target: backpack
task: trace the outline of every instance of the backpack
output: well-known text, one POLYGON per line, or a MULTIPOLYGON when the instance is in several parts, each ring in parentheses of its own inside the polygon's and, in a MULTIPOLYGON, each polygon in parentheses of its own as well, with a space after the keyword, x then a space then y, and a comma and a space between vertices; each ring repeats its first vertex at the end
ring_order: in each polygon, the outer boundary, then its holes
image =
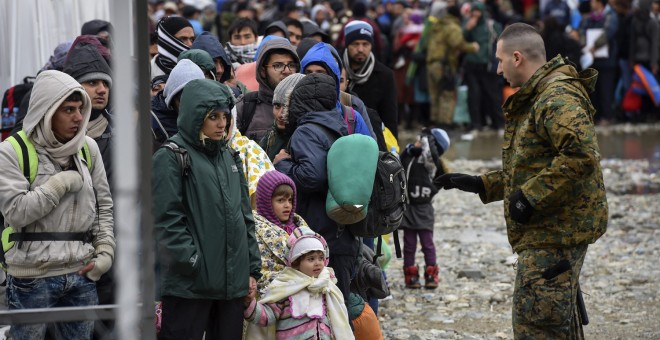
MULTIPOLYGON (((0 267, 6 271, 6 266, 4 253, 10 250, 18 240, 20 248, 23 241, 41 241, 58 240, 62 241, 77 240, 87 243, 91 243, 92 237, 91 232, 70 233, 60 232, 21 233, 14 232, 14 228, 10 226, 5 227, 4 222, 4 217, 2 217, 2 238, 1 236, 2 250, 0 253, 0 267)), ((38 167, 38 158, 36 149, 23 130, 7 138, 7 142, 11 144, 17 154, 19 163, 19 167, 31 185, 36 178, 38 167)), ((92 172, 93 165, 90 151, 86 141, 79 152, 79 156, 85 160, 89 171, 92 172)), ((97 213, 99 209, 97 201, 97 213)))
POLYGON ((245 136, 248 128, 253 118, 256 111, 256 106, 261 102, 258 98, 258 91, 254 91, 246 93, 242 96, 243 104, 243 109, 238 123, 238 128, 241 135, 245 136))
POLYGON ((16 118, 22 99, 31 91, 35 77, 25 77, 22 83, 11 87, 4 92, 2 99, 2 130, 5 136, 13 129, 16 123, 16 118))
POLYGON ((387 152, 379 152, 376 174, 368 211, 367 216, 363 221, 347 226, 355 236, 366 237, 378 237, 378 247, 376 253, 376 258, 382 255, 381 251, 382 235, 394 233, 394 241, 397 257, 401 258, 401 252, 399 242, 396 231, 399 227, 403 218, 403 214, 406 209, 407 199, 406 195, 407 187, 407 182, 404 169, 399 159, 393 153, 387 152))
POLYGON ((379 150, 376 142, 372 137, 359 134, 354 134, 341 137, 334 141, 328 151, 326 161, 328 184, 328 192, 326 202, 326 212, 329 217, 336 222, 343 225, 356 223, 364 219, 367 215, 376 171, 377 161, 379 150))

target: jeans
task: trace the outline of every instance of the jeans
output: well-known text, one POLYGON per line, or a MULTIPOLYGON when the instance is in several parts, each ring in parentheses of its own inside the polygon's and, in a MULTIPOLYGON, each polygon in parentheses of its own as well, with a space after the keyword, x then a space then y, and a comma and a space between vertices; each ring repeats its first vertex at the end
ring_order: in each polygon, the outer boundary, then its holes
MULTIPOLYGON (((95 282, 74 272, 69 274, 44 278, 19 278, 8 276, 7 281, 7 297, 9 310, 40 308, 87 306, 98 305, 98 300, 95 282)), ((49 333, 55 339, 92 339, 94 321, 79 321, 77 322, 61 322, 48 325, 49 333)), ((46 324, 17 324, 10 327, 10 335, 12 339, 44 339, 46 331, 46 324)))

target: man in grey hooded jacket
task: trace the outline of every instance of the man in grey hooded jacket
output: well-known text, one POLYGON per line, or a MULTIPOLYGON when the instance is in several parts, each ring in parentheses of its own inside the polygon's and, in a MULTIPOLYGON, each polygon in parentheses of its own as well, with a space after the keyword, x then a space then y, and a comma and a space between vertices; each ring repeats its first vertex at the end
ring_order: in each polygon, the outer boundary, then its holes
MULTIPOLYGON (((21 133, 26 137, 15 136, 17 140, 34 147, 33 151, 27 151, 29 157, 20 157, 10 141, 0 142, 0 163, 4 165, 0 177, 0 210, 6 219, 3 228, 3 244, 7 273, 8 306, 10 310, 22 309, 96 305, 98 301, 95 283, 112 266, 115 244, 113 229, 112 201, 101 155, 96 142, 85 134, 93 106, 83 87, 69 75, 58 71, 43 71, 37 78, 31 95, 29 108, 21 133), (84 146, 90 156, 91 166, 80 152, 84 146), (23 173, 26 165, 35 171, 31 177, 23 173), (25 162, 30 156, 34 161, 25 162)), ((51 330, 56 338, 69 339, 90 339, 93 331, 93 321, 57 322, 51 330)), ((9 336, 16 339, 43 339, 46 329, 46 324, 13 325, 9 336)))
POLYGON ((237 113, 237 125, 242 134, 250 139, 258 142, 271 129, 274 117, 272 101, 274 90, 281 80, 290 75, 299 72, 300 62, 295 49, 287 39, 270 36, 264 39, 259 49, 256 64, 256 78, 259 85, 259 89, 256 95, 247 94, 239 98, 235 108, 237 113), (254 108, 248 113, 248 107, 254 108))

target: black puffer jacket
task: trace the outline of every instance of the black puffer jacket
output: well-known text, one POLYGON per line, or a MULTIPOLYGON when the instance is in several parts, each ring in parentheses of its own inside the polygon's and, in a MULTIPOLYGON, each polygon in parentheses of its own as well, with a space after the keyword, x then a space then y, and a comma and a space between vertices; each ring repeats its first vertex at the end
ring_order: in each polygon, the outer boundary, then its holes
POLYGON ((281 160, 275 164, 276 169, 290 177, 295 183, 298 191, 297 200, 297 213, 305 219, 310 227, 325 238, 333 255, 343 255, 356 256, 359 248, 359 241, 347 230, 339 231, 339 226, 326 215, 325 205, 328 188, 328 182, 326 166, 327 153, 335 139, 349 134, 339 110, 335 108, 337 99, 337 94, 334 80, 329 76, 321 74, 310 74, 301 80, 295 87, 291 96, 289 111, 289 125, 295 129, 292 135, 289 150, 292 158, 281 160))

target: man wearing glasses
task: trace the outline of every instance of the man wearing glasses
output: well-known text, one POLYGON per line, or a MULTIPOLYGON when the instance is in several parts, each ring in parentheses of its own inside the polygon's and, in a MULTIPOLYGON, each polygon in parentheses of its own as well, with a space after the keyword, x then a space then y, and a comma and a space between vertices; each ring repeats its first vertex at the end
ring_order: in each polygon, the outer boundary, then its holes
POLYGON ((273 122, 273 113, 272 100, 275 87, 285 78, 290 75, 299 72, 300 62, 294 47, 287 39, 275 37, 267 37, 258 50, 256 76, 259 87, 257 92, 248 93, 241 97, 236 104, 237 118, 237 125, 241 134, 257 142, 271 129, 273 122))

